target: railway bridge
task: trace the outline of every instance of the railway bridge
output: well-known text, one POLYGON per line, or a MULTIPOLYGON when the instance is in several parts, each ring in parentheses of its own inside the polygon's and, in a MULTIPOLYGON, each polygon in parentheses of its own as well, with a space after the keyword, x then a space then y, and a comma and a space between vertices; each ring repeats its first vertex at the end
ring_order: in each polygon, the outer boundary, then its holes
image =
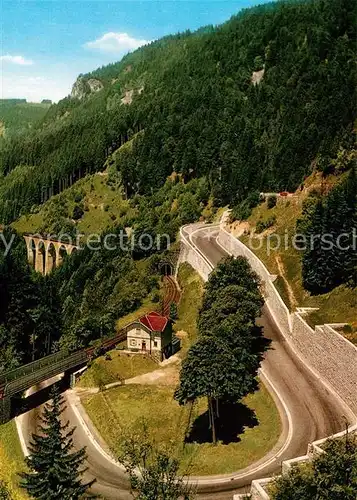
POLYGON ((26 233, 23 236, 26 242, 28 261, 36 270, 42 274, 47 274, 57 267, 61 264, 65 255, 69 255, 78 250, 79 246, 57 240, 45 238, 38 234, 36 235, 26 233))
POLYGON ((21 394, 31 387, 62 373, 68 376, 87 364, 90 360, 106 351, 110 350, 126 338, 126 331, 122 330, 115 336, 103 341, 100 345, 73 352, 61 351, 42 358, 38 360, 9 371, 0 374, 0 424, 5 423, 11 419, 12 399, 17 395, 21 394))

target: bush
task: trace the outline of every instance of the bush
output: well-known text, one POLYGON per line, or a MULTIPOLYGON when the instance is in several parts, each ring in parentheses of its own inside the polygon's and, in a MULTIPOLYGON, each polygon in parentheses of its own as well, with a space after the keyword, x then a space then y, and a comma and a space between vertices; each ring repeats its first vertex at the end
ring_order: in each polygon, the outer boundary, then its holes
POLYGON ((178 311, 177 304, 174 302, 173 301, 170 305, 170 317, 172 320, 176 320, 178 317, 178 311))
POLYGON ((267 208, 270 209, 271 209, 276 206, 277 202, 277 196, 269 196, 267 200, 267 208))
POLYGON ((320 455, 315 456, 312 462, 294 466, 290 471, 275 479, 269 488, 271 497, 275 500, 290 500, 323 499, 334 499, 355 500, 357 488, 357 437, 350 434, 342 439, 329 440, 324 447, 324 452, 320 455))
POLYGON ((83 208, 78 205, 76 205, 73 210, 72 218, 75 220, 78 220, 82 218, 84 214, 84 212, 83 208))
POLYGON ((230 222, 234 222, 236 220, 245 220, 249 218, 252 212, 252 209, 244 202, 243 201, 240 205, 233 207, 233 208, 230 215, 230 222))
POLYGON ((347 324, 343 326, 343 331, 345 334, 352 333, 353 333, 353 328, 351 324, 347 324))
POLYGON ((320 198, 322 193, 321 192, 321 188, 317 187, 313 187, 308 193, 308 197, 311 198, 320 198))
POLYGON ((0 499, 3 500, 11 500, 11 498, 12 498, 9 490, 6 484, 2 481, 0 481, 0 499))
POLYGON ((271 216, 273 217, 270 217, 266 220, 265 221, 261 220, 258 221, 256 225, 256 233, 260 233, 272 226, 273 226, 276 221, 276 216, 271 216))
POLYGON ((82 200, 84 196, 84 192, 82 191, 76 191, 74 197, 75 204, 76 203, 80 203, 82 200))
POLYGON ((248 219, 252 212, 252 209, 258 205, 261 201, 259 191, 253 191, 248 195, 246 199, 239 204, 233 207, 230 217, 231 222, 238 220, 244 220, 248 219))

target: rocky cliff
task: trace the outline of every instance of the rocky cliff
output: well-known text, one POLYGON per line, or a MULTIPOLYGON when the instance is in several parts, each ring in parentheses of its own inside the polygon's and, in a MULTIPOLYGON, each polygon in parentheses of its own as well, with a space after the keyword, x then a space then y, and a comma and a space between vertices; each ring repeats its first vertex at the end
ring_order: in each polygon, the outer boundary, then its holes
POLYGON ((81 76, 79 76, 73 86, 71 93, 71 97, 74 98, 82 99, 86 96, 98 91, 102 90, 103 86, 102 81, 95 79, 90 79, 86 80, 81 76))

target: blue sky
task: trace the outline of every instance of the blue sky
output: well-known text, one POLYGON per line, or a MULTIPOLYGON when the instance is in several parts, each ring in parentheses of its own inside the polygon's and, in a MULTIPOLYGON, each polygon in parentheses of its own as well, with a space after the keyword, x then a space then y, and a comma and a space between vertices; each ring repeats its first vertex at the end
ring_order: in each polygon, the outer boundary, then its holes
POLYGON ((60 0, 35 0, 15 1, 2 0, 1 9, 0 95, 4 98, 13 97, 27 98, 28 101, 39 101, 46 97, 57 101, 70 93, 71 87, 79 73, 85 73, 103 65, 120 60, 124 54, 151 40, 159 38, 165 35, 210 24, 220 24, 243 8, 267 2, 269 0, 160 0, 95 1, 79 0, 64 1, 60 0))

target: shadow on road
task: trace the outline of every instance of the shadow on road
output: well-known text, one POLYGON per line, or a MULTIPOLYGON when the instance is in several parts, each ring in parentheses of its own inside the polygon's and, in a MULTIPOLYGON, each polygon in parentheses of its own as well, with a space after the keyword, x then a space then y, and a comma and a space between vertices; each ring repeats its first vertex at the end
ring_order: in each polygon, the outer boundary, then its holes
POLYGON ((37 407, 42 405, 50 400, 50 394, 51 390, 55 385, 59 388, 60 392, 65 392, 69 387, 69 380, 66 376, 60 380, 32 394, 25 398, 21 397, 14 397, 11 402, 11 418, 13 418, 29 411, 37 407))
MULTIPOLYGON (((253 410, 241 403, 220 403, 219 412, 219 418, 216 419, 216 425, 217 439, 224 444, 228 444, 234 442, 238 442, 241 440, 240 435, 244 433, 244 427, 254 428, 259 423, 253 410)), ((212 433, 209 424, 209 420, 208 411, 202 414, 194 421, 190 432, 185 441, 187 443, 212 443, 212 433)))

